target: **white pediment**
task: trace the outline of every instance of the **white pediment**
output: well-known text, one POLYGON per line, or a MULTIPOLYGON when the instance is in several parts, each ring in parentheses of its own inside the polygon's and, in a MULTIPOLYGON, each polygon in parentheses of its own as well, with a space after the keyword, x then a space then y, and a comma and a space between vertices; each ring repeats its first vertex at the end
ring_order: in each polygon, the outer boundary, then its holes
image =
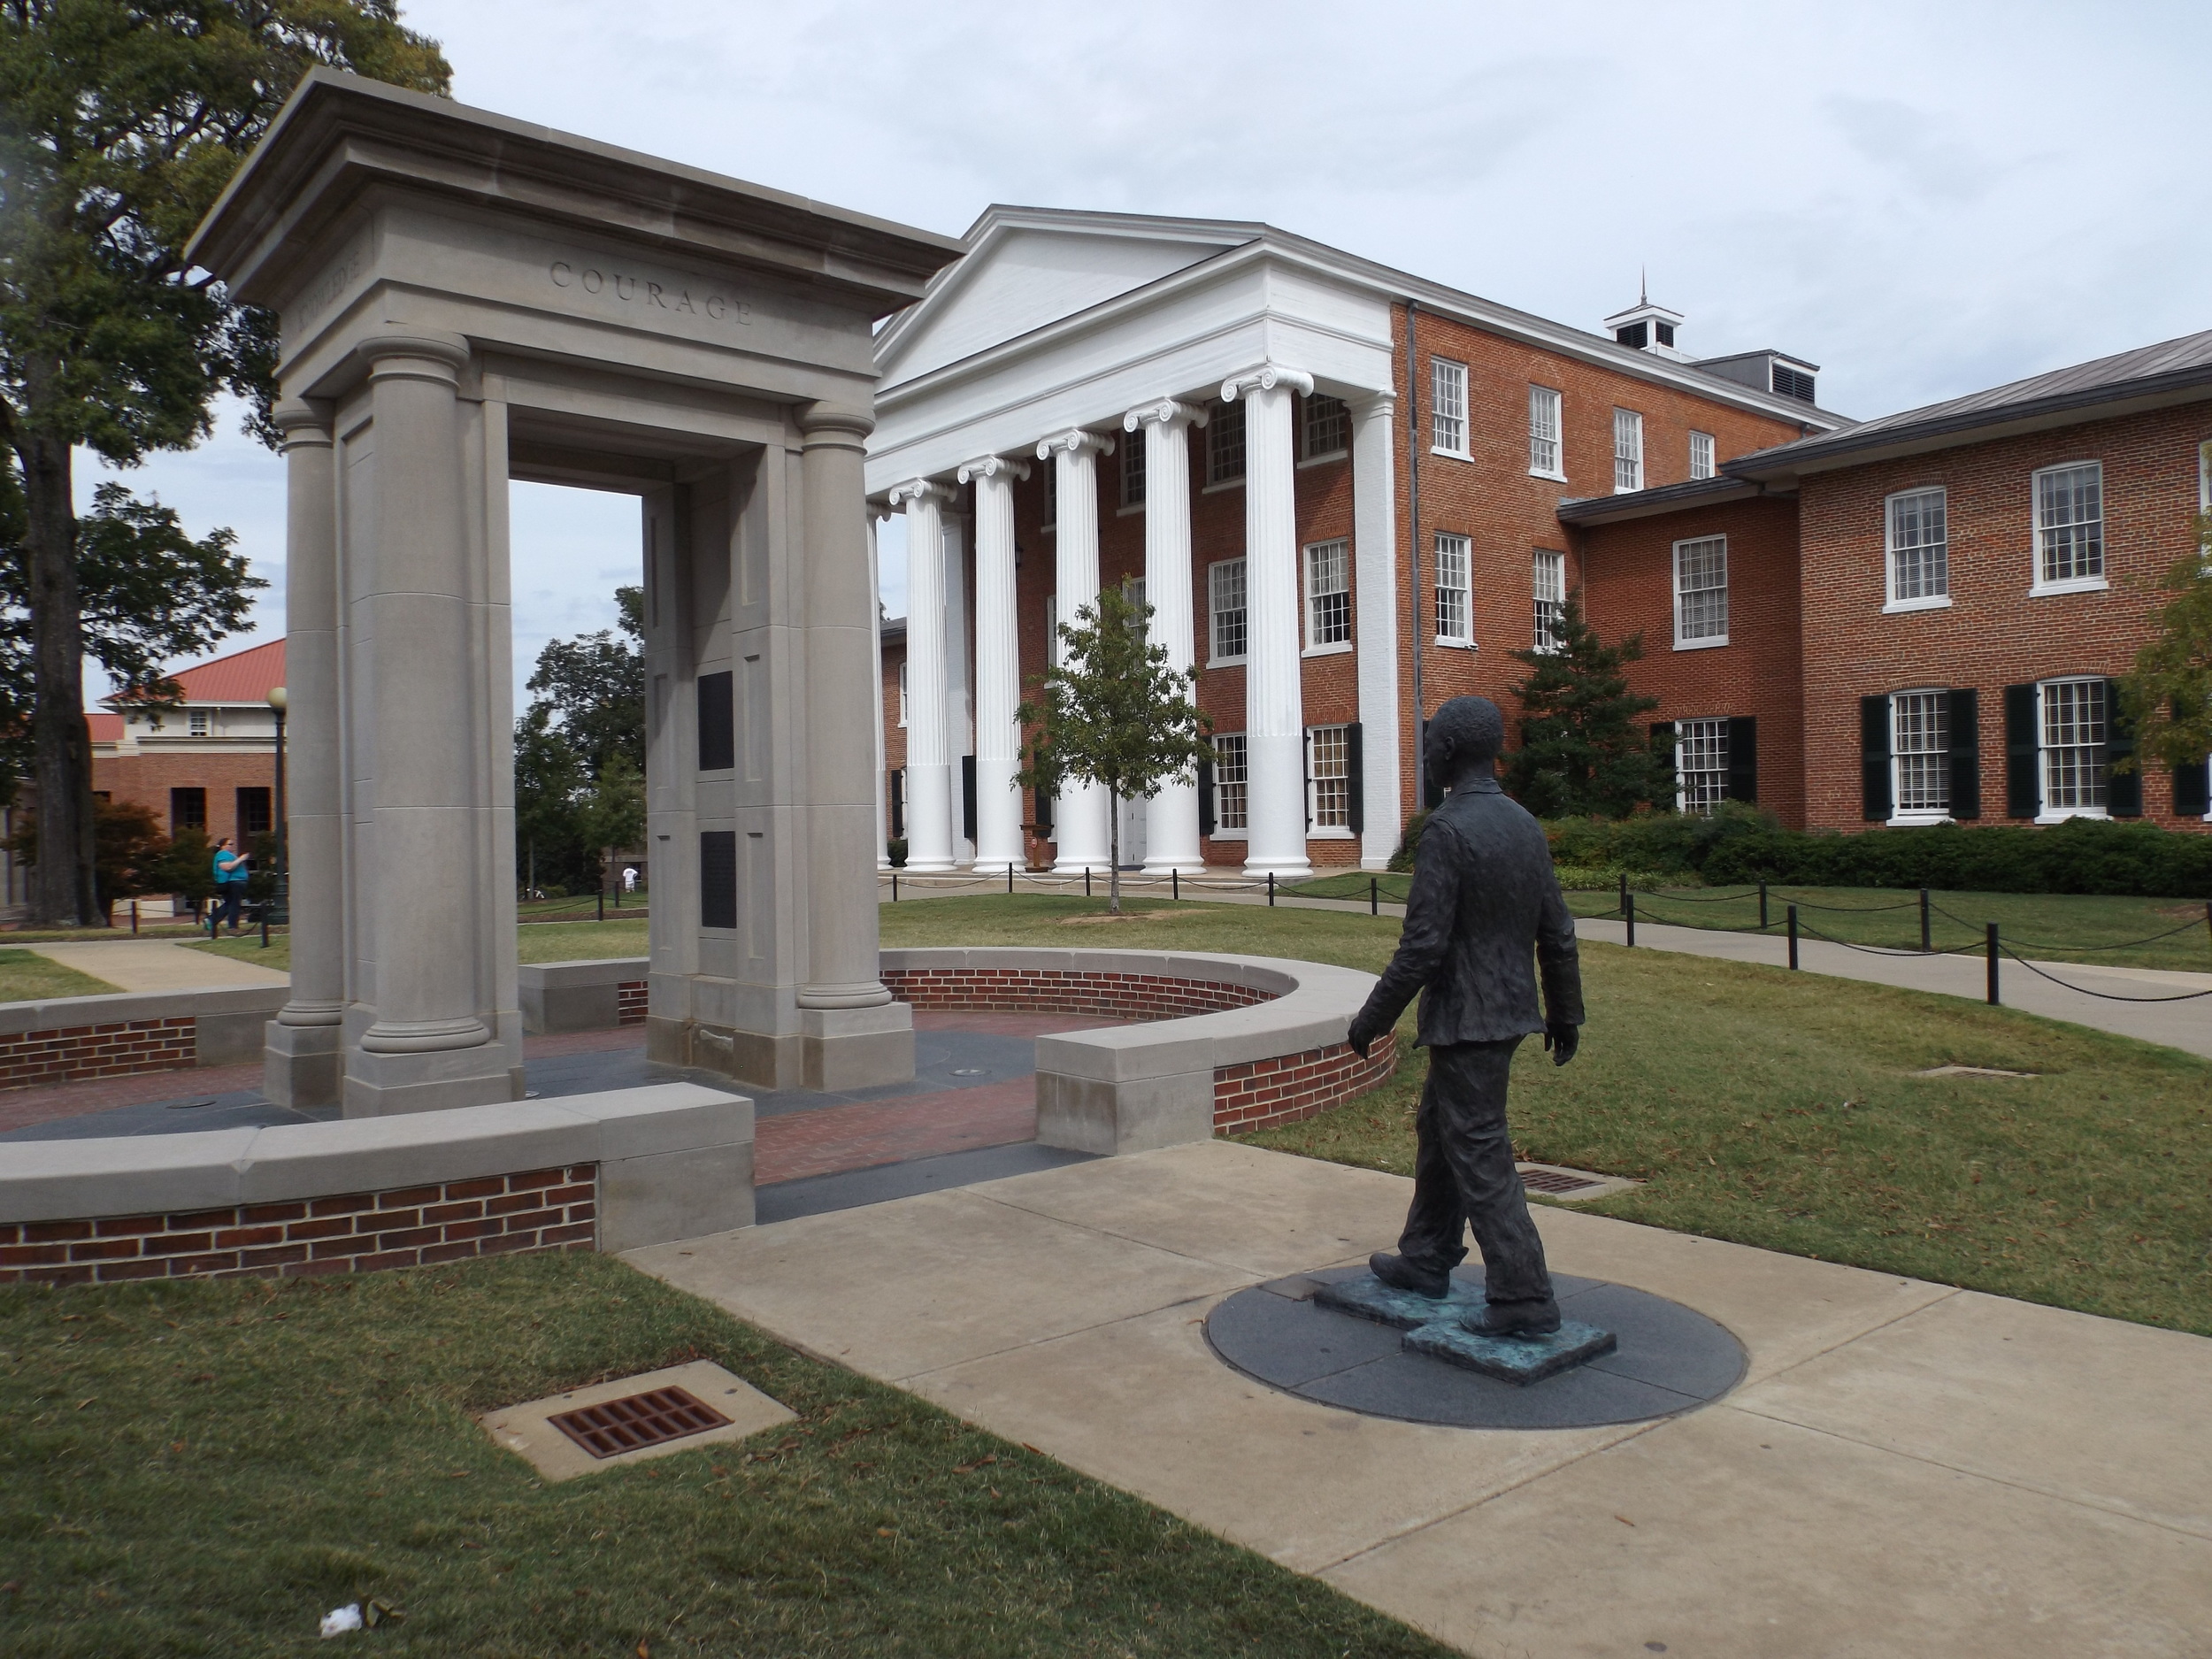
POLYGON ((975 249, 941 279, 931 295, 892 326, 879 344, 879 369, 886 387, 910 380, 1091 308, 1251 240, 1260 227, 1176 220, 1147 222, 1124 216, 1068 214, 1051 223, 1010 223, 988 216, 974 234, 975 249))

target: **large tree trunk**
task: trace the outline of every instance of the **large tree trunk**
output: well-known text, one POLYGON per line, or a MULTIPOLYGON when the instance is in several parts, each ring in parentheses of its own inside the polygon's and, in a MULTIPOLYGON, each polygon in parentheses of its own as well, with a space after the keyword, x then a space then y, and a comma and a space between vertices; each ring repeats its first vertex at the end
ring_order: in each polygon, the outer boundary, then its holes
POLYGON ((89 735, 83 706, 83 649, 75 549, 71 448, 66 440, 19 430, 15 443, 22 471, 35 700, 33 715, 38 856, 29 879, 30 920, 42 926, 94 925, 99 918, 94 882, 95 834, 89 735))

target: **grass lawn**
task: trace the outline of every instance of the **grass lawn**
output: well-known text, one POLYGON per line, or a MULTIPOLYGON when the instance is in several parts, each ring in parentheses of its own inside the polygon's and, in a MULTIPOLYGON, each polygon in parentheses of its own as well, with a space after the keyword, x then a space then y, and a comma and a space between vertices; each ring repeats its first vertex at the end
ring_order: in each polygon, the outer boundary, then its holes
MULTIPOLYGON (((1931 941, 1937 949, 1979 949, 1985 923, 1997 922, 2004 941, 2028 956, 2140 967, 2212 972, 2212 928, 2203 900, 1932 891, 1932 918, 1931 941), (2110 947, 2162 933, 2172 935, 2155 943, 2116 950, 2110 947)), ((1788 903, 1799 903, 1803 925, 1854 943, 1916 949, 1920 943, 1916 890, 1770 887, 1768 928, 1779 934, 1788 903)), ((1674 925, 1755 932, 1759 928, 1756 888, 1692 889, 1664 887, 1636 892, 1638 919, 1674 925)), ((1287 890, 1302 896, 1368 899, 1370 877, 1362 873, 1322 878, 1287 890)), ((1617 895, 1609 890, 1569 892, 1569 903, 1578 916, 1617 916, 1617 895)), ((1385 902, 1402 902, 1410 876, 1386 872, 1377 878, 1385 902)))
MULTIPOLYGON (((1635 1221, 2212 1335, 2212 1064, 2185 1054, 1981 1003, 1751 965, 1586 943, 1582 954, 1590 1018, 1578 1059, 1555 1069, 1532 1042, 1517 1059, 1514 1125, 1523 1156, 1637 1178, 1645 1187, 1588 1207, 1635 1221), (2038 1073, 2024 1079, 1919 1078, 1912 1072, 1950 1063, 2038 1073)), ((1102 910, 1102 901, 1005 896, 905 902, 882 910, 885 943, 1173 946, 1305 957, 1376 971, 1394 946, 1399 923, 1343 913, 1189 904, 1153 908, 1159 919, 1068 926, 1067 917, 1102 910)), ((1425 1067, 1417 1057, 1382 1088, 1321 1117, 1253 1137, 1258 1143, 1348 1164, 1410 1173, 1415 1099, 1425 1067)))
POLYGON ((370 1595, 397 1604, 405 1616, 351 1642, 364 1653, 430 1656, 901 1655, 1445 1655, 1446 1649, 1332 1591, 903 1394, 788 1350, 710 1306, 602 1256, 576 1253, 326 1280, 201 1282, 12 1292, 0 1300, 0 1650, 16 1659, 323 1654, 316 1624, 329 1609, 370 1595), (801 1423, 759 1437, 547 1486, 477 1429, 469 1413, 694 1357, 715 1359, 796 1411, 801 1423))
POLYGON ((16 1002, 86 995, 118 994, 119 987, 25 949, 0 949, 0 1002, 16 1002))
MULTIPOLYGON (((639 918, 599 923, 588 921, 521 926, 518 930, 518 961, 531 963, 645 956, 648 949, 646 919, 639 918)), ((289 933, 273 930, 268 949, 262 948, 258 930, 238 937, 189 942, 190 948, 289 972, 289 933)))

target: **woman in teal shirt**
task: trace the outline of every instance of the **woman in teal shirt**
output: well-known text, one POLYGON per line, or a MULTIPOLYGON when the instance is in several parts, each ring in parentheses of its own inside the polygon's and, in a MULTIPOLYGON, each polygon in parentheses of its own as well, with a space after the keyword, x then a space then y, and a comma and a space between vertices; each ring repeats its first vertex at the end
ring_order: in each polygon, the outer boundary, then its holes
POLYGON ((211 915, 210 928, 211 936, 227 917, 233 934, 240 931, 250 873, 250 856, 236 850, 233 838, 226 835, 218 841, 213 858, 213 872, 219 899, 218 909, 211 915))

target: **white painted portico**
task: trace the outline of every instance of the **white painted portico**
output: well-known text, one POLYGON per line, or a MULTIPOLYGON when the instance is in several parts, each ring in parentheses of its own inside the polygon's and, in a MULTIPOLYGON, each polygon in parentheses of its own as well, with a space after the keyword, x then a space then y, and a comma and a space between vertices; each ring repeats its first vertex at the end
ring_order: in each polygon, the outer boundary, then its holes
MULTIPOLYGON (((1262 225, 994 207, 967 234, 969 253, 879 336, 877 418, 865 465, 869 497, 907 511, 914 580, 910 606, 910 856, 936 867, 963 826, 947 757, 973 738, 977 867, 1002 870, 1020 843, 1021 795, 1010 780, 1021 738, 1003 692, 1003 642, 1016 636, 1010 528, 1002 503, 1010 465, 1053 467, 1057 502, 1050 549, 1059 617, 1065 621, 1097 591, 1101 464, 1124 443, 1143 446, 1145 488, 1145 514, 1144 573, 1155 636, 1185 668, 1199 660, 1190 511, 1194 492, 1183 433, 1213 407, 1241 403, 1245 419, 1244 526, 1248 640, 1242 663, 1248 778, 1246 873, 1293 879, 1310 873, 1300 543, 1294 510, 1294 395, 1340 397, 1350 411, 1354 516, 1350 565, 1358 611, 1359 787, 1369 810, 1357 861, 1379 869, 1396 844, 1403 730, 1398 682, 1399 641, 1405 626, 1394 508, 1394 348, 1390 290, 1372 268, 1262 225), (921 666, 941 662, 972 622, 937 580, 948 525, 974 523, 973 623, 978 666, 974 733, 947 732, 960 714, 921 666), (922 779, 921 767, 945 766, 946 788, 922 779)), ((1147 869, 1200 870, 1200 799, 1188 785, 1166 788, 1147 806, 1147 869)), ((1106 803, 1071 788, 1054 811, 1058 870, 1102 869, 1107 862, 1106 803)))

